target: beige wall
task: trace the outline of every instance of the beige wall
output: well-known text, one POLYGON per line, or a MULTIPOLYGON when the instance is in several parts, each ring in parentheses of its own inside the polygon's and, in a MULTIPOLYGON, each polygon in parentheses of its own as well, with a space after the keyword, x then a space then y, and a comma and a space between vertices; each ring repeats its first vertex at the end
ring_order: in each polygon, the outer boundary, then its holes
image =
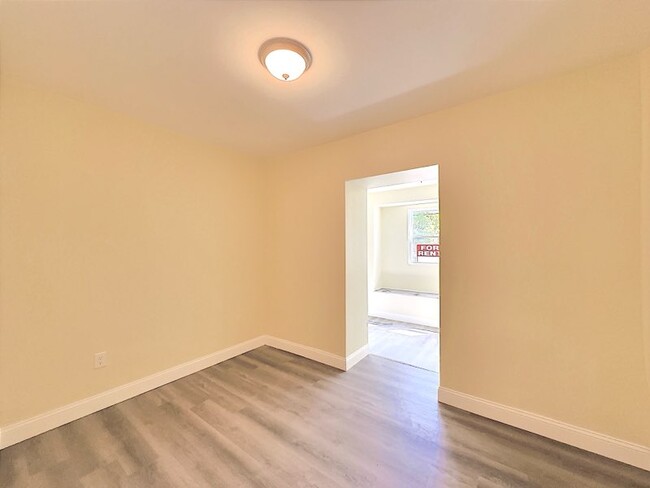
POLYGON ((241 157, 108 112, 17 83, 2 80, 0 106, 1 185, 0 242, 1 309, 0 338, 0 426, 26 418, 218 350, 260 334, 258 310, 261 261, 251 252, 261 237, 249 234, 262 217, 261 188, 256 164, 241 157), (100 351, 108 351, 110 366, 93 370, 93 354, 100 351))
POLYGON ((641 197, 642 201, 641 216, 641 244, 642 254, 641 258, 642 282, 641 292, 642 302, 643 330, 645 341, 645 355, 648 385, 650 385, 650 48, 641 55, 641 66, 642 74, 641 79, 642 101, 642 115, 643 133, 642 148, 643 154, 641 180, 641 197))
POLYGON ((270 215, 274 236, 274 251, 268 265, 276 283, 270 294, 269 333, 339 354, 346 353, 345 308, 345 237, 344 184, 346 180, 439 163, 444 257, 441 266, 442 382, 445 387, 650 446, 650 390, 645 366, 646 354, 641 317, 641 253, 639 224, 641 216, 641 113, 639 57, 629 57, 276 159, 269 162, 270 215), (605 248, 597 245, 609 233, 605 248))

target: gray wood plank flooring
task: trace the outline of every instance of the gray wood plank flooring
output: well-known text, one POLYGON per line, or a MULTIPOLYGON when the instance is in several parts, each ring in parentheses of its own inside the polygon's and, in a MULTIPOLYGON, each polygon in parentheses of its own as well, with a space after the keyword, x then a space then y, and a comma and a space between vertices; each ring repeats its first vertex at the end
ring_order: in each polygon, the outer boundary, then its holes
POLYGON ((16 445, 0 451, 0 484, 3 488, 24 487, 328 487, 519 487, 626 487, 650 487, 650 473, 585 452, 437 403, 437 374, 371 355, 347 373, 265 346, 16 445))
POLYGON ((369 353, 435 372, 440 372, 439 339, 439 329, 427 327, 409 323, 374 317, 369 317, 368 326, 368 333, 369 353))

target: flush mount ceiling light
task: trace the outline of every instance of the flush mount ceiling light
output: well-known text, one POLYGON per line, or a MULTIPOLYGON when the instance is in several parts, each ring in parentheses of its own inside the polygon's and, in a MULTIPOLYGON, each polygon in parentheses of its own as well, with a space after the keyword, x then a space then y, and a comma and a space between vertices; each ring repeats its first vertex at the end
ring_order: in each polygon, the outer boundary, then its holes
POLYGON ((312 60, 311 54, 305 46, 297 41, 287 38, 273 38, 263 43, 259 50, 259 58, 261 62, 274 77, 282 81, 292 81, 298 78, 310 67, 312 60))

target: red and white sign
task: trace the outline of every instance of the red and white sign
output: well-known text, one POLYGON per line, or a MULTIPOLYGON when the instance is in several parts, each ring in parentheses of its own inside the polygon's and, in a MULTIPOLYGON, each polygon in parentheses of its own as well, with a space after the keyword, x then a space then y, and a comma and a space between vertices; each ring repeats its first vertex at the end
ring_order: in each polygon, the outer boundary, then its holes
POLYGON ((423 257, 439 257, 440 255, 439 248, 439 244, 417 244, 416 251, 416 255, 418 258, 423 257))

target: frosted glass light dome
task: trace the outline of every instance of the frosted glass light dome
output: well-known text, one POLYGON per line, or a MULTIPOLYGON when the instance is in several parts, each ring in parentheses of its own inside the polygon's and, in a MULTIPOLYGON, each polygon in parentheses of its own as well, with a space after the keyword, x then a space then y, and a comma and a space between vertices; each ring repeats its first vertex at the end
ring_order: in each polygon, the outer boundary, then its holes
POLYGON ((292 81, 300 77, 311 65, 311 55, 308 49, 303 45, 295 40, 284 38, 275 38, 267 41, 260 47, 259 54, 260 61, 274 77, 282 81, 292 81))
POLYGON ((274 77, 284 81, 291 81, 296 79, 302 75, 306 68, 306 63, 303 57, 293 51, 286 49, 278 49, 269 53, 266 57, 264 62, 267 69, 274 77))

